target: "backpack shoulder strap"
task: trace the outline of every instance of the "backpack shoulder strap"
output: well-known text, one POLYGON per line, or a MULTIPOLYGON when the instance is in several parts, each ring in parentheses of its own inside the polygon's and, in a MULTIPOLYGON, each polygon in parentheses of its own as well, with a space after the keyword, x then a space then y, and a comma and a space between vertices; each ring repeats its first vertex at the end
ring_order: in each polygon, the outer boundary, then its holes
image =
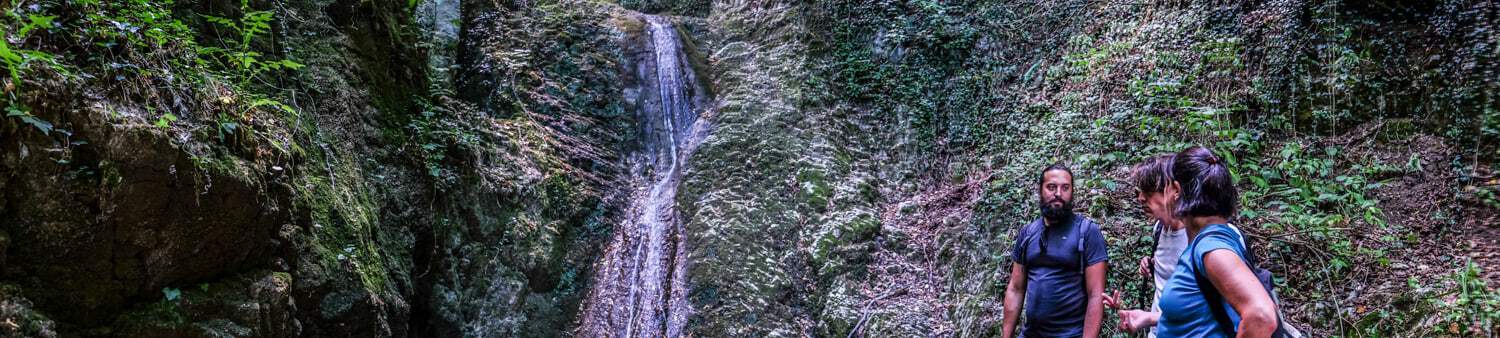
POLYGON ((1153 251, 1159 247, 1161 236, 1164 231, 1164 226, 1160 221, 1156 221, 1153 227, 1153 235, 1152 237, 1154 242, 1153 247, 1153 251))
POLYGON ((1033 243, 1040 240, 1042 236, 1042 231, 1044 226, 1040 218, 1023 226, 1018 234, 1020 238, 1020 243, 1021 248, 1020 253, 1021 257, 1013 257, 1013 259, 1023 265, 1028 263, 1027 257, 1029 253, 1029 249, 1033 243))
POLYGON ((1091 220, 1081 215, 1075 215, 1079 220, 1080 223, 1077 229, 1078 242, 1077 247, 1080 273, 1086 273, 1087 265, 1086 244, 1090 234, 1098 229, 1098 225, 1091 220))
POLYGON ((1238 242, 1241 246, 1244 260, 1245 260, 1249 268, 1253 271, 1257 270, 1259 266, 1254 250, 1250 245, 1249 240, 1245 233, 1236 226, 1232 224, 1226 224, 1229 229, 1238 237, 1238 242))
POLYGON ((1151 267, 1149 271, 1154 278, 1156 274, 1156 267, 1157 261, 1155 256, 1160 247, 1161 241, 1161 236, 1164 230, 1165 225, 1159 220, 1154 223, 1153 228, 1151 257, 1149 260, 1151 267))
POLYGON ((1187 249, 1191 260, 1197 261, 1197 264, 1191 264, 1194 271, 1194 277, 1200 291, 1203 295, 1211 313, 1223 332, 1229 336, 1233 336, 1236 328, 1232 322, 1224 305, 1224 298, 1208 278, 1202 261, 1203 257, 1197 255, 1196 246, 1204 239, 1211 235, 1231 235, 1221 230, 1215 229, 1198 234, 1187 249))

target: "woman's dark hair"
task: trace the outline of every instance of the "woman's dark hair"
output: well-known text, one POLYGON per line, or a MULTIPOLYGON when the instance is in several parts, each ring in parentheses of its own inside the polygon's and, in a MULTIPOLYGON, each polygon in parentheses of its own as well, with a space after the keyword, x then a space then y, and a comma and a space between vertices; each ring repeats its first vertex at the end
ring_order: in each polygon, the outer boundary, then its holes
POLYGON ((1173 180, 1172 173, 1172 168, 1175 158, 1175 154, 1169 153, 1165 153, 1152 156, 1147 158, 1141 163, 1135 166, 1131 171, 1131 179, 1133 184, 1142 192, 1149 194, 1160 193, 1164 191, 1169 182, 1173 180))
POLYGON ((1234 184, 1234 179, 1220 157, 1214 154, 1212 150, 1201 146, 1193 146, 1176 154, 1171 168, 1173 180, 1181 186, 1181 192, 1175 213, 1179 218, 1210 216, 1220 216, 1231 219, 1237 212, 1238 194, 1234 184))

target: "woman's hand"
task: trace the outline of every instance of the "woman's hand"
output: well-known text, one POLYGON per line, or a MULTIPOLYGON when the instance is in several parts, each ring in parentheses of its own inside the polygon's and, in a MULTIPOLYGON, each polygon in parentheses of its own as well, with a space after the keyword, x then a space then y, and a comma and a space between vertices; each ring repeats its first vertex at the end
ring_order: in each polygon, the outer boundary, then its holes
POLYGON ((1119 312, 1120 322, 1118 326, 1119 330, 1130 332, 1134 332, 1155 326, 1159 319, 1160 313, 1140 310, 1126 310, 1119 312))
POLYGON ((1106 307, 1116 310, 1120 310, 1124 307, 1120 299, 1120 290, 1115 290, 1112 294, 1107 292, 1102 294, 1102 304, 1106 307))
POLYGON ((1138 272, 1147 280, 1153 280, 1153 273, 1151 267, 1151 257, 1142 257, 1139 264, 1139 268, 1138 272))
POLYGON ((1121 321, 1117 326, 1119 330, 1134 332, 1141 329, 1155 326, 1159 319, 1160 313, 1141 310, 1122 310, 1124 306, 1121 301, 1119 289, 1111 293, 1104 293, 1102 300, 1103 305, 1117 311, 1121 321))

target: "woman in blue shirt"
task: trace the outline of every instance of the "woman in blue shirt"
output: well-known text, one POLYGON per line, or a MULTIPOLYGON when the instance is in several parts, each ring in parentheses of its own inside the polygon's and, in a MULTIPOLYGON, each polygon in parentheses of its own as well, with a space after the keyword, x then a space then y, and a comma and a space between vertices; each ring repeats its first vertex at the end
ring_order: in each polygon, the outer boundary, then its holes
POLYGON ((1195 146, 1177 154, 1173 167, 1173 180, 1165 193, 1176 198, 1175 216, 1187 227, 1190 245, 1184 251, 1161 297, 1160 304, 1162 314, 1156 328, 1158 337, 1270 337, 1278 323, 1276 305, 1248 266, 1244 248, 1237 232, 1230 229, 1227 221, 1237 210, 1238 195, 1231 174, 1220 158, 1207 148, 1195 146), (1223 303, 1211 306, 1210 298, 1223 303), (1216 309, 1222 309, 1223 313, 1215 315, 1216 309))

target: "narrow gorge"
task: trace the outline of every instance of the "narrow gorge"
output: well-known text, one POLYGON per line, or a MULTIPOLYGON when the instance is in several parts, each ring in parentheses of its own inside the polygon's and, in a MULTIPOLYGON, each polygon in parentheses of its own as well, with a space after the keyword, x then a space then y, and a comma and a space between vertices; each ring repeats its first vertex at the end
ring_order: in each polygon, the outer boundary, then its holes
MULTIPOLYGON (((1500 335, 1500 8, 1496 0, 1380 1, 1322 0, 1232 1, 1131 0, 859 1, 722 0, 0 0, 0 337, 991 337, 1000 335, 1016 230, 1038 216, 1037 170, 1059 161, 1072 167, 1076 210, 1099 222, 1109 256, 1106 289, 1120 291, 1127 307, 1148 307, 1153 283, 1133 269, 1154 247, 1129 171, 1146 157, 1202 144, 1222 153, 1241 197, 1235 222, 1255 243, 1259 262, 1276 275, 1285 319, 1312 337, 1479 337, 1500 335)), ((1124 337, 1116 311, 1106 310, 1102 336, 1124 337)))

